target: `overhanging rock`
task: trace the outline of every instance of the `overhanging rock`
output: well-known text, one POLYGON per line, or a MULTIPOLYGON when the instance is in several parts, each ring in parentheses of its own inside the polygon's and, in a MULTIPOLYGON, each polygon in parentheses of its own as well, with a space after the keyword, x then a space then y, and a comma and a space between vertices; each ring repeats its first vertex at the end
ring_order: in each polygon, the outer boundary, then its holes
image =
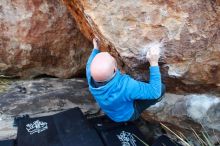
POLYGON ((154 44, 158 44, 162 45, 162 57, 160 61, 164 80, 167 84, 168 90, 173 92, 176 91, 199 92, 215 91, 219 93, 220 75, 220 19, 220 7, 217 1, 202 0, 198 1, 190 0, 181 2, 177 0, 169 1, 160 1, 150 0, 146 1, 122 0, 107 0, 103 1, 87 0, 61 0, 64 2, 75 19, 80 29, 87 38, 91 38, 94 34, 100 38, 101 42, 102 50, 109 50, 118 59, 119 65, 122 69, 137 79, 143 80, 147 80, 147 64, 145 58, 145 54, 148 48, 154 44))

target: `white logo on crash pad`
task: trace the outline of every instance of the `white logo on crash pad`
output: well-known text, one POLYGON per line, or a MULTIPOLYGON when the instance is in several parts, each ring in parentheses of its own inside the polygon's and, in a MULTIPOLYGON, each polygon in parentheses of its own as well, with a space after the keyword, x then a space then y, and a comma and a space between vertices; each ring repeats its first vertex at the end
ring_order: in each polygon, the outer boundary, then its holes
POLYGON ((43 131, 48 129, 48 126, 46 122, 42 122, 42 121, 37 120, 32 123, 30 123, 26 125, 26 129, 30 134, 31 135, 35 133, 41 133, 43 131))
POLYGON ((122 145, 123 146, 136 146, 136 141, 132 134, 128 132, 123 131, 118 135, 117 136, 120 141, 121 141, 122 145))

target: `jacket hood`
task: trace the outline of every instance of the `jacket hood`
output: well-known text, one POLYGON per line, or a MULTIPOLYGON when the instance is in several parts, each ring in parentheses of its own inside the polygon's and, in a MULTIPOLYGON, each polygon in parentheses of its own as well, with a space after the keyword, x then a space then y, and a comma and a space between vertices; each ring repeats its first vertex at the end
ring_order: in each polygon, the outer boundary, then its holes
POLYGON ((89 81, 90 82, 89 87, 89 89, 93 95, 94 96, 97 98, 101 98, 104 99, 108 97, 109 93, 112 93, 116 88, 116 84, 119 79, 121 75, 120 71, 118 70, 117 69, 115 76, 105 85, 101 86, 97 88, 94 87, 91 80, 93 79, 91 77, 89 81))

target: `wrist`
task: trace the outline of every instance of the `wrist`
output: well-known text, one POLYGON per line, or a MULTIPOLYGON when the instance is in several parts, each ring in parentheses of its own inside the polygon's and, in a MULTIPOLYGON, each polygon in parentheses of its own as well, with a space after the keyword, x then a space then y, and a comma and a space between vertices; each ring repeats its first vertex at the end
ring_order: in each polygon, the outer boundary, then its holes
POLYGON ((158 66, 158 62, 152 62, 151 61, 150 66, 158 66))
POLYGON ((92 47, 95 49, 99 49, 98 50, 100 49, 96 46, 92 47))

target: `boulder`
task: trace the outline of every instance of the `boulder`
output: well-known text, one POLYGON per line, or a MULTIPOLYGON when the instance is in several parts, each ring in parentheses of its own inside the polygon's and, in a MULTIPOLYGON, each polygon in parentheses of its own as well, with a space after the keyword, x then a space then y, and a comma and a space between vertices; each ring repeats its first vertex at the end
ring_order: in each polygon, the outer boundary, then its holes
POLYGON ((174 92, 203 92, 214 91, 219 93, 220 89, 220 19, 220 6, 218 1, 202 0, 185 0, 181 1, 175 0, 163 1, 147 0, 149 1, 142 0, 138 1, 128 0, 105 0, 101 1, 93 0, 63 0, 76 21, 80 29, 88 39, 94 34, 99 37, 103 51, 110 51, 118 60, 120 68, 135 78, 141 80, 147 80, 147 63, 145 56, 147 49, 154 45, 161 45, 161 56, 160 63, 164 81, 167 85, 169 91, 174 92))
POLYGON ((15 0, 5 0, 0 2, 0 69, 0 73, 7 76, 16 76, 25 78, 29 78, 44 74, 57 77, 66 78, 84 73, 85 64, 91 49, 91 44, 76 27, 76 22, 68 12, 63 3, 58 0, 49 1, 47 0, 21 0, 23 1, 15 0))
MULTIPOLYGON (((161 101, 147 109, 142 115, 143 118, 149 121, 162 123, 178 134, 181 132, 190 140, 194 141, 195 143, 199 141, 194 139, 196 139, 194 131, 202 138, 201 133, 207 133, 209 136, 209 140, 214 143, 218 143, 220 135, 220 98, 209 94, 198 94, 180 95, 167 93, 161 101)), ((169 132, 171 131, 164 128, 169 132)))

